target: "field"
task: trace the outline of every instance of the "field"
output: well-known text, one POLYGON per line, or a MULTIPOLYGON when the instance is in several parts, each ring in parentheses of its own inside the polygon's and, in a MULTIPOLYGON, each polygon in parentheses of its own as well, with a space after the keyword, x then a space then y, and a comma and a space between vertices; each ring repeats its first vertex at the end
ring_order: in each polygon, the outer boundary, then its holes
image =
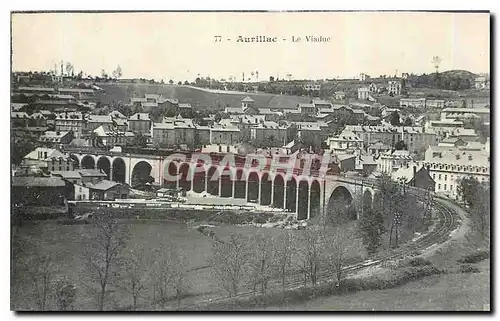
POLYGON ((425 277, 421 280, 410 282, 400 287, 390 289, 374 291, 364 291, 342 296, 335 296, 320 298, 285 307, 269 307, 264 310, 307 310, 312 311, 316 310, 327 311, 483 311, 487 307, 489 311, 490 293, 490 274, 489 267, 490 261, 486 260, 478 264, 481 273, 456 273, 425 277))
MULTIPOLYGON (((212 252, 212 240, 196 230, 198 224, 180 223, 155 220, 145 220, 132 224, 128 224, 130 237, 126 251, 136 244, 143 249, 145 256, 151 258, 152 251, 167 241, 176 244, 187 257, 189 273, 187 277, 191 286, 189 290, 189 295, 183 302, 188 303, 208 296, 221 295, 215 284, 211 283, 211 272, 207 265, 212 252)), ((89 282, 89 275, 87 271, 84 256, 85 245, 94 227, 88 224, 74 225, 65 225, 55 224, 53 220, 30 225, 26 225, 19 228, 18 235, 29 238, 39 246, 39 250, 44 254, 49 254, 56 265, 55 279, 66 277, 77 286, 77 310, 92 310, 96 309, 95 301, 90 287, 86 286, 89 282)), ((36 309, 30 282, 18 282, 14 280, 12 290, 11 309, 22 310, 36 309)), ((282 229, 273 228, 243 227, 221 225, 211 228, 219 238, 224 239, 233 233, 246 236, 250 236, 260 233, 266 235, 275 235, 282 232, 282 229)), ((110 287, 107 309, 117 309, 130 306, 132 301, 131 295, 123 288, 122 281, 110 287)), ((153 298, 152 289, 152 280, 147 277, 146 288, 148 289, 140 300, 139 305, 147 309, 152 308, 145 302, 151 302, 153 298)), ((303 231, 293 231, 293 233, 300 233, 303 231)), ((20 278, 26 279, 26 276, 20 278)))
POLYGON ((138 97, 144 97, 144 94, 161 94, 166 98, 177 99, 182 103, 189 103, 196 109, 202 107, 211 110, 223 110, 226 106, 235 107, 241 106, 241 100, 247 96, 255 100, 255 107, 262 108, 295 109, 298 103, 306 103, 311 100, 307 97, 281 95, 276 95, 264 93, 258 93, 212 92, 190 86, 179 85, 153 84, 132 84, 99 83, 98 86, 105 90, 105 94, 100 96, 102 104, 109 104, 113 101, 121 101, 125 103, 129 103, 131 93, 138 97))

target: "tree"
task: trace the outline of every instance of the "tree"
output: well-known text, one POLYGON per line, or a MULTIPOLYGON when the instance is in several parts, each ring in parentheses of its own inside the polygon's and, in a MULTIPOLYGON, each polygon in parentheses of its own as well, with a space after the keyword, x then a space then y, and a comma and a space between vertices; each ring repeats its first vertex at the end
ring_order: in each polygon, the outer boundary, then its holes
POLYGON ((275 81, 275 78, 272 76, 269 77, 269 82, 271 82, 271 83, 275 81))
POLYGON ((118 274, 118 265, 121 254, 125 246, 128 234, 126 226, 119 223, 117 219, 113 218, 108 214, 102 213, 94 218, 93 234, 90 239, 84 253, 87 269, 90 275, 93 287, 92 289, 97 293, 97 307, 99 311, 103 311, 105 307, 106 294, 108 290, 108 286, 115 280, 118 274))
POLYGON ((344 227, 340 226, 335 227, 328 227, 323 229, 320 234, 322 239, 323 255, 323 260, 325 265, 329 271, 333 271, 335 273, 337 280, 337 284, 340 285, 343 277, 343 271, 350 256, 354 253, 359 253, 358 243, 355 238, 355 234, 344 227))
POLYGON ((66 65, 66 74, 69 76, 73 76, 74 74, 74 69, 73 65, 69 62, 67 62, 66 65))
POLYGON ((213 253, 210 262, 212 266, 212 273, 215 281, 218 282, 218 286, 229 293, 230 296, 236 296, 238 293, 239 287, 243 279, 248 262, 250 258, 249 255, 248 240, 239 235, 231 234, 228 240, 222 243, 216 242, 213 243, 213 253))
POLYGON ((364 212, 360 220, 359 226, 364 245, 369 255, 376 253, 378 249, 382 246, 382 241, 381 236, 385 231, 383 218, 382 214, 378 211, 370 208, 367 208, 364 212))
POLYGON ((457 188, 457 193, 461 198, 465 205, 470 207, 473 206, 476 201, 477 191, 480 184, 478 180, 474 177, 470 176, 471 177, 464 178, 459 180, 457 188))
POLYGON ((299 239, 299 243, 303 245, 304 247, 300 249, 301 253, 296 261, 299 269, 302 273, 304 278, 304 285, 306 284, 306 280, 309 278, 312 285, 316 285, 318 280, 318 275, 322 258, 321 259, 322 251, 322 247, 320 235, 317 231, 309 230, 304 230, 299 239))
POLYGON ((438 56, 433 56, 432 61, 431 61, 433 65, 436 70, 436 74, 438 74, 438 70, 441 62, 443 60, 438 56))
POLYGON ((182 85, 182 81, 178 81, 177 85, 182 85))
POLYGON ((122 75, 122 70, 119 64, 117 67, 112 73, 113 78, 117 79, 121 77, 122 75))
POLYGON ((273 240, 268 236, 256 234, 251 241, 251 247, 252 251, 249 262, 250 274, 250 281, 255 292, 258 285, 260 285, 262 294, 265 294, 267 289, 267 285, 273 275, 274 256, 273 247, 273 240))
POLYGON ((483 239, 489 239, 490 223, 490 203, 491 205, 490 196, 490 185, 482 183, 479 187, 475 192, 475 196, 472 201, 472 207, 468 213, 469 218, 472 224, 473 229, 479 233, 483 239))
POLYGON ((171 78, 169 81, 169 84, 173 84, 174 82, 171 78))
POLYGON ((293 235, 289 231, 285 230, 273 238, 275 263, 274 267, 276 270, 278 276, 280 277, 282 286, 282 290, 285 291, 285 285, 286 281, 287 269, 290 269, 292 261, 293 247, 292 248, 293 240, 293 235))
POLYGON ((411 118, 407 117, 404 122, 403 125, 404 126, 413 126, 413 122, 411 118))
POLYGON ((40 311, 46 311, 48 300, 54 286, 53 273, 55 269, 54 265, 49 255, 43 255, 38 253, 33 253, 33 255, 26 263, 27 275, 33 289, 36 305, 40 311))
POLYGON ((126 260, 126 267, 124 283, 125 288, 130 294, 132 298, 133 305, 132 306, 133 311, 137 310, 138 299, 146 289, 146 283, 148 268, 146 260, 144 256, 143 249, 138 248, 138 246, 136 246, 130 250, 126 260))
POLYGON ((70 283, 68 279, 64 278, 57 281, 56 284, 56 306, 59 311, 68 311, 72 310, 76 295, 76 287, 71 281, 70 283))
POLYGON ((390 116, 390 124, 393 126, 399 126, 401 125, 400 120, 400 116, 398 112, 397 111, 393 111, 390 116))
POLYGON ((108 75, 104 69, 102 69, 101 72, 101 77, 105 79, 109 78, 108 77, 108 75))
POLYGON ((154 281, 154 291, 156 300, 160 301, 162 307, 169 297, 175 297, 179 305, 181 297, 188 289, 188 285, 186 277, 187 263, 186 258, 181 249, 174 244, 168 242, 160 245, 160 247, 154 252, 154 260, 152 266, 152 273, 154 281))
POLYGON ((394 149, 395 148, 397 150, 407 150, 407 146, 404 141, 398 141, 395 145, 394 149))

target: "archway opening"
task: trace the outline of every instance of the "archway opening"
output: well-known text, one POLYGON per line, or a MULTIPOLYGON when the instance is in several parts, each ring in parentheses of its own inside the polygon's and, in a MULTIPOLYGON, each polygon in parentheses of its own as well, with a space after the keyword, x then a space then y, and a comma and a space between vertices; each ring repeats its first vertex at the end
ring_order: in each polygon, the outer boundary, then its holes
POLYGON ((85 155, 82 159, 81 164, 82 169, 95 169, 95 162, 93 157, 89 155, 85 155))
POLYGON ((320 191, 321 191, 319 182, 316 180, 314 180, 311 185, 311 190, 310 195, 311 193, 310 202, 310 216, 311 218, 319 216, 320 208, 320 200, 321 196, 320 191))
POLYGON ((282 176, 280 175, 276 175, 273 184, 274 184, 273 201, 273 207, 279 208, 283 208, 284 206, 284 189, 285 191, 284 184, 284 180, 282 176))
POLYGON ((295 212, 296 210, 296 192, 297 186, 296 179, 293 177, 289 177, 291 178, 287 181, 286 188, 286 208, 288 211, 295 212))
POLYGON ((207 179, 208 179, 207 185, 208 189, 207 192, 211 194, 212 195, 218 196, 219 194, 219 180, 220 178, 216 167, 211 167, 208 171, 207 179))
POLYGON ((121 158, 115 158, 113 161, 112 176, 112 180, 117 182, 124 183, 125 183, 126 179, 126 166, 124 160, 121 158))
POLYGON ((203 164, 197 164, 193 176, 193 191, 197 193, 201 193, 201 192, 205 191, 206 172, 204 168, 203 164))
POLYGON ((248 176, 248 192, 247 201, 250 202, 258 202, 259 194, 259 183, 260 183, 258 175, 256 172, 250 172, 248 176))
POLYGON ((69 156, 72 161, 74 165, 75 170, 80 168, 80 162, 78 158, 75 154, 70 154, 70 156, 69 156))
POLYGON ((356 212, 352 203, 352 195, 346 187, 342 186, 338 186, 333 192, 330 197, 327 207, 327 220, 332 223, 338 225, 350 221, 357 219, 356 212))
POLYGON ((308 215, 309 203, 309 185, 307 181, 303 180, 299 183, 298 197, 298 201, 297 218, 300 220, 307 219, 308 215))
POLYGON ((237 169, 236 172, 236 179, 234 183, 235 185, 234 198, 245 199, 246 195, 246 181, 244 175, 244 173, 242 169, 237 169))
POLYGON ((220 196, 223 197, 232 197, 233 195, 233 185, 232 176, 229 172, 231 168, 227 167, 221 172, 221 187, 220 196))
POLYGON ((173 161, 168 164, 167 171, 168 175, 164 175, 166 176, 163 183, 166 188, 170 189, 174 189, 177 187, 177 183, 178 177, 177 178, 178 173, 177 168, 177 163, 173 161))
POLYGON ((145 189, 149 186, 154 182, 154 178, 149 174, 151 174, 152 166, 148 162, 144 161, 139 161, 134 167, 132 171, 131 186, 138 189, 145 189))
POLYGON ((191 190, 191 177, 190 168, 188 163, 182 163, 179 168, 179 186, 182 190, 187 191, 191 190))
POLYGON ((260 196, 261 201, 260 204, 263 205, 270 205, 271 203, 271 191, 272 181, 270 176, 268 172, 264 173, 261 179, 261 198, 260 196))
POLYGON ((110 178, 110 169, 111 165, 109 160, 107 157, 103 156, 102 156, 98 159, 97 164, 97 168, 102 170, 106 175, 107 176, 106 179, 109 180, 110 178))

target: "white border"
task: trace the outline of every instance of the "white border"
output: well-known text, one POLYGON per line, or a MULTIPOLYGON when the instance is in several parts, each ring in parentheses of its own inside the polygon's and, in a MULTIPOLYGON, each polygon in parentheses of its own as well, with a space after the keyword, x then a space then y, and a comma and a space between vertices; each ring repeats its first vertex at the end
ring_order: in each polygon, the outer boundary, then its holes
MULTIPOLYGON (((10 11, 33 10, 115 10, 119 8, 123 10, 259 10, 280 11, 303 10, 459 10, 490 10, 494 13, 500 12, 497 8, 500 2, 488 0, 460 1, 441 2, 434 0, 423 0, 411 2, 398 0, 394 1, 374 0, 358 1, 353 0, 327 3, 323 1, 311 0, 303 1, 289 0, 280 2, 265 0, 239 1, 219 0, 201 1, 195 4, 184 1, 170 2, 166 6, 163 2, 143 0, 139 1, 124 0, 117 2, 105 2, 101 0, 90 0, 69 2, 65 1, 44 0, 44 1, 30 0, 32 1, 16 1, 12 3, 3 0, 1 14, 2 37, 1 42, 5 47, 0 52, 2 56, 2 88, 6 88, 2 97, 3 115, 0 119, 2 123, 0 137, 5 140, 5 145, 9 151, 10 125, 9 121, 10 91, 10 11)), ((9 270, 10 242, 9 238, 10 232, 9 225, 6 220, 2 226, 1 256, 4 262, 1 266, 1 320, 9 320, 17 317, 10 310, 10 287, 9 270)), ((10 161, 10 157, 2 157, 1 183, 3 187, 1 192, 4 220, 9 219, 10 186, 10 161)), ((288 318, 294 315, 274 315, 270 316, 256 315, 250 316, 261 319, 288 318)), ((105 317, 98 315, 74 315, 80 318, 99 320, 105 317)), ((106 317, 123 318, 123 315, 106 315, 106 317)), ((166 315, 169 318, 176 319, 180 316, 166 315)), ((358 317, 373 317, 373 315, 364 315, 358 317)), ((301 318, 308 317, 305 315, 296 315, 301 318)), ((211 315, 198 315, 203 318, 211 315)), ((42 316, 33 316, 34 319, 38 319, 42 316)), ((409 316, 395 315, 399 318, 409 316)), ((494 123, 499 123, 497 118, 494 123)), ((343 316, 331 316, 337 318, 343 316)), ((435 316, 424 316, 427 318, 435 316)), ((133 318, 138 316, 133 314, 133 318)), ((495 41, 497 37, 495 33, 495 41)))

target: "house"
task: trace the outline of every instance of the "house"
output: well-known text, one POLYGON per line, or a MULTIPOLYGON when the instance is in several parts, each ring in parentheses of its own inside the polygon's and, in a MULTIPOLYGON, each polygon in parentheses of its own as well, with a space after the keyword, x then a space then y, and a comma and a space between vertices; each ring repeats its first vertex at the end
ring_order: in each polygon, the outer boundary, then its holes
POLYGON ((490 108, 457 108, 449 107, 451 108, 446 108, 441 111, 441 117, 440 115, 441 120, 459 120, 457 121, 480 119, 484 123, 490 123, 490 108))
POLYGON ((94 134, 100 141, 104 146, 114 147, 116 145, 129 145, 133 143, 135 135, 132 131, 122 131, 108 124, 105 124, 100 126, 93 131, 94 134))
POLYGON ((150 136, 151 134, 151 126, 152 122, 150 118, 148 113, 137 113, 129 117, 128 122, 128 127, 129 131, 131 131, 137 134, 138 133, 146 136, 150 136))
POLYGON ((401 91, 401 82, 399 81, 390 81, 388 82, 387 91, 389 95, 391 94, 395 96, 400 95, 401 91))
POLYGON ((457 137, 449 137, 442 140, 441 141, 438 145, 440 147, 456 147, 465 146, 467 143, 463 140, 457 137))
POLYGON ((370 78, 370 76, 364 73, 360 73, 359 78, 358 77, 359 81, 363 82, 370 78))
POLYGON ((372 81, 368 87, 368 88, 371 94, 372 93, 378 93, 379 91, 379 90, 378 86, 374 83, 372 81))
POLYGON ((45 131, 45 133, 39 137, 39 142, 48 145, 53 145, 68 144, 75 138, 72 132, 50 131, 45 131))
POLYGON ((344 100, 346 97, 346 93, 342 91, 339 91, 335 92, 335 99, 338 100, 344 100))
POLYGON ((431 146, 426 150, 425 155, 424 165, 429 168, 430 174, 436 184, 434 191, 439 194, 446 195, 453 198, 458 198, 458 186, 461 179, 471 177, 475 178, 480 182, 486 182, 490 181, 490 153, 486 150, 468 150, 463 147, 445 147, 431 146))
POLYGON ((11 186, 11 200, 12 204, 19 204, 28 207, 39 207, 64 206, 67 199, 72 199, 72 194, 73 190, 71 184, 58 177, 12 177, 11 186))
POLYGON ((223 126, 215 125, 210 128, 210 144, 214 144, 233 145, 240 142, 240 129, 235 126, 223 126))
POLYGON ((93 115, 91 114, 86 117, 83 125, 82 132, 84 136, 88 135, 97 128, 103 125, 111 125, 113 124, 112 117, 108 115, 93 115))
POLYGON ((361 100, 368 100, 368 99, 370 95, 370 91, 368 87, 361 87, 363 88, 358 88, 358 99, 361 100))
POLYGON ((354 154, 340 153, 334 153, 334 159, 336 159, 335 163, 337 163, 339 168, 340 172, 346 172, 355 171, 356 167, 356 155, 354 154))
POLYGON ((31 118, 26 112, 11 112, 11 123, 12 127, 28 127, 29 122, 31 118))
POLYGON ((124 199, 128 198, 130 193, 130 189, 127 185, 120 183, 112 181, 107 180, 103 180, 95 184, 89 184, 85 185, 90 189, 90 199, 95 200, 99 200, 112 201, 118 199, 124 199))
POLYGON ((449 119, 445 119, 447 120, 431 120, 429 121, 425 124, 425 128, 429 130, 433 130, 438 136, 438 140, 453 135, 456 129, 463 129, 465 124, 461 121, 457 121, 449 119))
POLYGON ((303 85, 303 88, 307 91, 317 91, 321 90, 321 84, 315 83, 307 83, 303 85))
POLYGON ((277 123, 272 121, 263 121, 258 124, 251 127, 250 132, 250 138, 252 141, 257 143, 257 145, 264 144, 268 147, 277 147, 283 145, 287 138, 287 126, 281 126, 277 123))
POLYGON ((103 170, 97 169, 77 169, 77 170, 81 177, 81 181, 83 185, 86 185, 87 183, 96 184, 103 180, 107 178, 107 174, 102 171, 103 170))
POLYGON ((55 171, 51 172, 52 176, 56 177, 60 177, 66 181, 70 182, 73 187, 73 196, 72 200, 89 200, 89 188, 83 185, 82 178, 81 174, 75 170, 73 171, 55 171))
POLYGON ((363 141, 355 134, 352 131, 344 130, 338 135, 332 136, 327 138, 326 143, 329 147, 330 150, 335 152, 358 151, 363 148, 363 141))
POLYGON ((255 101, 251 98, 248 96, 241 100, 241 107, 226 107, 224 111, 228 114, 245 114, 246 111, 255 107, 255 101))
POLYGON ((392 152, 381 153, 377 161, 377 171, 384 173, 391 174, 403 166, 412 161, 412 159, 408 151, 404 150, 396 150, 392 152))
POLYGON ((478 140, 479 138, 474 129, 457 128, 451 133, 450 137, 460 138, 462 140, 466 142, 474 142, 478 140))
POLYGON ((358 155, 356 158, 356 171, 362 175, 362 176, 366 177, 376 170, 377 168, 377 163, 374 157, 375 156, 367 155, 358 155))
POLYGON ((82 137, 83 128, 85 120, 85 114, 80 112, 65 112, 63 113, 56 113, 55 118, 55 131, 63 132, 67 132, 72 131, 76 139, 82 137))
POLYGON ((312 103, 307 104, 303 103, 299 103, 298 106, 299 113, 303 115, 309 115, 313 116, 317 114, 317 110, 316 106, 312 103))
POLYGON ((402 109, 407 107, 416 108, 423 110, 426 106, 426 98, 401 98, 400 101, 400 108, 402 108, 402 109))
POLYGON ((433 99, 435 100, 427 100, 426 103, 426 108, 431 109, 441 109, 445 107, 445 101, 443 100, 433 99))
POLYGON ((377 156, 382 153, 385 153, 391 150, 391 147, 387 145, 380 141, 378 141, 373 143, 367 147, 367 154, 370 155, 377 156))
POLYGON ((425 190, 435 191, 435 182, 431 177, 429 169, 422 164, 411 162, 400 168, 391 174, 391 179, 399 183, 404 185, 409 186, 420 188, 425 190))

